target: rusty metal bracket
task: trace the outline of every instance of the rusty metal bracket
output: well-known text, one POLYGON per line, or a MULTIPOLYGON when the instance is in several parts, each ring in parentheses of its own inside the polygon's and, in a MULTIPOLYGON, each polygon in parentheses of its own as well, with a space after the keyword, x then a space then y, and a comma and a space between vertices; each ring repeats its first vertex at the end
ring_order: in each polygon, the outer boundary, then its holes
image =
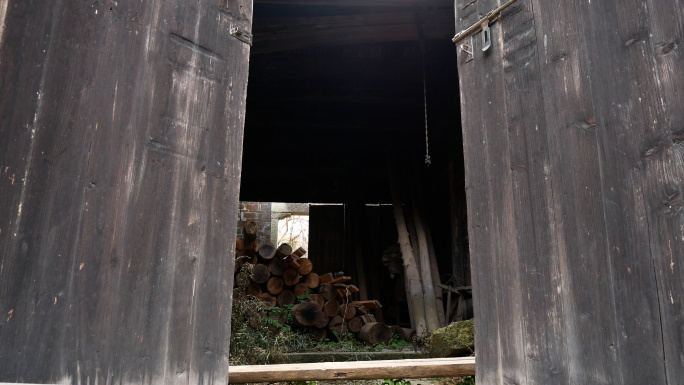
POLYGON ((230 27, 230 35, 243 42, 251 46, 252 44, 253 35, 237 24, 231 22, 230 27))
POLYGON ((506 8, 518 0, 509 0, 497 8, 491 11, 478 21, 468 28, 456 34, 452 40, 457 45, 463 40, 468 37, 478 33, 481 31, 485 31, 483 38, 483 51, 486 51, 491 45, 491 35, 489 29, 489 25, 495 22, 500 17, 500 13, 506 8))

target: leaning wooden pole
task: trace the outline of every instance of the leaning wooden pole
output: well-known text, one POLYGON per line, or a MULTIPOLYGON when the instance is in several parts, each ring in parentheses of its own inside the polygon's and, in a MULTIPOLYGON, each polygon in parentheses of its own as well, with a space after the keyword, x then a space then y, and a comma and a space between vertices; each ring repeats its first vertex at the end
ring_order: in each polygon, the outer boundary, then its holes
POLYGON ((424 301, 427 330, 432 333, 440 328, 440 324, 439 319, 431 269, 430 259, 425 231, 416 205, 414 203, 412 210, 417 233, 417 238, 419 246, 420 258, 420 270, 422 287, 424 296, 424 301))
POLYGON ((415 328, 418 335, 423 334, 427 328, 424 305, 422 285, 409 239, 402 206, 390 156, 388 154, 387 159, 394 214, 397 226, 399 242, 405 271, 406 286, 409 293, 407 300, 415 323, 415 328))

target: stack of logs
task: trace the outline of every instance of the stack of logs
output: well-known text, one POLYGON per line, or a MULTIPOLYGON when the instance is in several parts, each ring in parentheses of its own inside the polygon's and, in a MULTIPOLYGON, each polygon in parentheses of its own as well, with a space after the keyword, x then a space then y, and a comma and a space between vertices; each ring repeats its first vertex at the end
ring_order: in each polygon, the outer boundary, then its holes
POLYGON ((318 340, 323 340, 327 337, 337 339, 348 331, 356 334, 358 339, 373 345, 388 342, 394 333, 409 341, 415 332, 396 326, 390 327, 381 322, 377 322, 370 310, 382 307, 378 301, 353 301, 350 296, 360 290, 355 286, 347 283, 352 278, 347 276, 337 276, 330 273, 318 276, 314 271, 312 261, 304 257, 306 250, 299 248, 293 251, 290 245, 284 243, 277 247, 271 241, 260 244, 256 241, 257 224, 251 220, 244 225, 244 240, 236 239, 236 248, 235 272, 238 276, 242 268, 251 263, 251 272, 246 279, 235 278, 236 285, 248 294, 267 302, 274 308, 270 315, 283 325, 287 321, 284 309, 292 305, 291 312, 293 325, 305 329, 318 340))

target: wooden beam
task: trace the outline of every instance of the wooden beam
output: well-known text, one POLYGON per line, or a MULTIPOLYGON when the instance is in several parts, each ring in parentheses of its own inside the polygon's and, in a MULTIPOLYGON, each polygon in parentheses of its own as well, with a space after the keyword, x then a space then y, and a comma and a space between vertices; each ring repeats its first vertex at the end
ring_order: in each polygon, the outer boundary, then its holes
MULTIPOLYGON (((365 14, 301 18, 275 18, 258 20, 253 29, 254 33, 254 43, 251 54, 260 54, 329 45, 338 45, 408 41, 417 41, 419 36, 414 12, 396 12, 395 13, 365 14)), ((421 12, 421 18, 431 27, 425 31, 425 39, 450 39, 453 35, 455 30, 452 12, 421 12)))
POLYGON ((299 381, 379 379, 390 378, 425 378, 466 376, 475 374, 475 357, 470 357, 460 358, 414 359, 407 360, 357 361, 300 364, 259 365, 231 366, 229 370, 229 384, 286 382, 299 381))
POLYGON ((365 0, 255 0, 254 3, 269 4, 300 5, 333 6, 364 7, 412 7, 416 6, 427 7, 453 7, 453 0, 377 0, 373 1, 365 0))

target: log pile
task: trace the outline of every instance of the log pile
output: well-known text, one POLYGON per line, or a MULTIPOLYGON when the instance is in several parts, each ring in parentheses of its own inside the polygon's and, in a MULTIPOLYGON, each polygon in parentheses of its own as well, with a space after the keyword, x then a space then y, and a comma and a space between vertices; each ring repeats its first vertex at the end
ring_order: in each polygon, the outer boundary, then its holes
POLYGON ((371 311, 382 307, 377 300, 359 301, 353 299, 354 294, 360 290, 349 282, 353 279, 348 276, 338 276, 331 273, 320 275, 314 272, 312 261, 305 256, 306 252, 302 247, 295 250, 286 243, 277 246, 270 242, 260 244, 256 241, 257 225, 254 221, 244 224, 244 239, 237 239, 236 244, 235 275, 236 291, 241 291, 267 302, 274 308, 268 315, 285 325, 289 310, 293 326, 307 331, 318 340, 329 338, 335 340, 349 332, 354 333, 358 339, 372 345, 389 342, 394 333, 411 342, 412 332, 377 322, 371 311))

